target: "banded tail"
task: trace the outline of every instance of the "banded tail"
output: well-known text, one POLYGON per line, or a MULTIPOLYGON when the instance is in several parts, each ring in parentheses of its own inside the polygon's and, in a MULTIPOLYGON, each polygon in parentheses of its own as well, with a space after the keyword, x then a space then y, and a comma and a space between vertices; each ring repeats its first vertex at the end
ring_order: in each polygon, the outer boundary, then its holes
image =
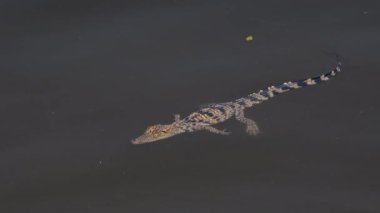
POLYGON ((322 75, 310 78, 295 81, 291 81, 287 82, 277 85, 269 87, 256 93, 251 94, 246 97, 238 99, 235 102, 245 107, 250 107, 256 104, 259 104, 273 97, 278 94, 305 87, 322 83, 331 79, 335 77, 341 70, 342 64, 338 56, 337 66, 331 71, 322 75))

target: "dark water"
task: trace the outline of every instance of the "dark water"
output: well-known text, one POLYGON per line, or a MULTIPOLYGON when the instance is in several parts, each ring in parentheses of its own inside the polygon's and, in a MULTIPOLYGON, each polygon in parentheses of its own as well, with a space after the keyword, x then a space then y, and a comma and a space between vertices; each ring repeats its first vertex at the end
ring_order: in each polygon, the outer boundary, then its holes
POLYGON ((0 101, 0 212, 192 212, 380 212, 380 178, 379 87, 380 8, 376 1, 317 1, 313 3, 274 1, 194 1, 172 0, 163 1, 17 0, 2 0, 0 4, 0 101), (229 137, 202 132, 177 136, 158 143, 136 146, 129 145, 129 140, 137 136, 150 124, 172 122, 174 112, 185 116, 203 104, 232 100, 275 83, 312 76, 328 71, 335 66, 334 51, 343 55, 344 73, 326 84, 285 94, 246 112, 247 116, 257 121, 263 133, 256 137, 248 136, 239 122, 230 121, 220 126, 234 132, 229 137), (255 36, 251 43, 244 42, 247 35, 255 36))

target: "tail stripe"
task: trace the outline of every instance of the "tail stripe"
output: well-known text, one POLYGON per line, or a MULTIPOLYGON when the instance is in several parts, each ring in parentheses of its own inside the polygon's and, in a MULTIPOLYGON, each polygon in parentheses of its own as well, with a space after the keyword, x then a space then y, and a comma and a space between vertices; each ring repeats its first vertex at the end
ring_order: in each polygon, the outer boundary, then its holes
POLYGON ((247 97, 236 100, 238 104, 246 107, 250 107, 256 104, 258 104, 271 98, 278 94, 305 87, 313 85, 316 85, 329 80, 337 75, 337 73, 341 72, 341 68, 342 64, 338 58, 338 63, 336 67, 331 71, 322 75, 311 78, 301 80, 293 81, 286 82, 281 84, 269 87, 256 93, 252 93, 247 97))

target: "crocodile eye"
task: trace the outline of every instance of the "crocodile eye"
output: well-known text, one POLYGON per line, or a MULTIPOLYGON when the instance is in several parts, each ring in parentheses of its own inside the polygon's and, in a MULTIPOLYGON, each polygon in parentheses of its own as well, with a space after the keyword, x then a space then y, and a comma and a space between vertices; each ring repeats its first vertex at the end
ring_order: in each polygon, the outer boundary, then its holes
POLYGON ((151 134, 153 134, 155 130, 154 126, 151 126, 147 128, 146 133, 151 134))
POLYGON ((151 126, 147 128, 146 133, 151 135, 156 136, 161 132, 161 125, 153 125, 155 126, 151 126))

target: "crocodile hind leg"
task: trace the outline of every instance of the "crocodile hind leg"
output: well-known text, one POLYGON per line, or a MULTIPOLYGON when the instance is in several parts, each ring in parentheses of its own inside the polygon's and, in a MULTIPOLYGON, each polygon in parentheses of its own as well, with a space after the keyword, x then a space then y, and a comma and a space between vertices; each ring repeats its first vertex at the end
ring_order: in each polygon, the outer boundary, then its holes
POLYGON ((243 108, 236 110, 235 114, 235 118, 242 123, 246 125, 246 132, 251 135, 256 135, 261 132, 260 131, 256 122, 255 121, 245 117, 244 113, 244 109, 243 108))

